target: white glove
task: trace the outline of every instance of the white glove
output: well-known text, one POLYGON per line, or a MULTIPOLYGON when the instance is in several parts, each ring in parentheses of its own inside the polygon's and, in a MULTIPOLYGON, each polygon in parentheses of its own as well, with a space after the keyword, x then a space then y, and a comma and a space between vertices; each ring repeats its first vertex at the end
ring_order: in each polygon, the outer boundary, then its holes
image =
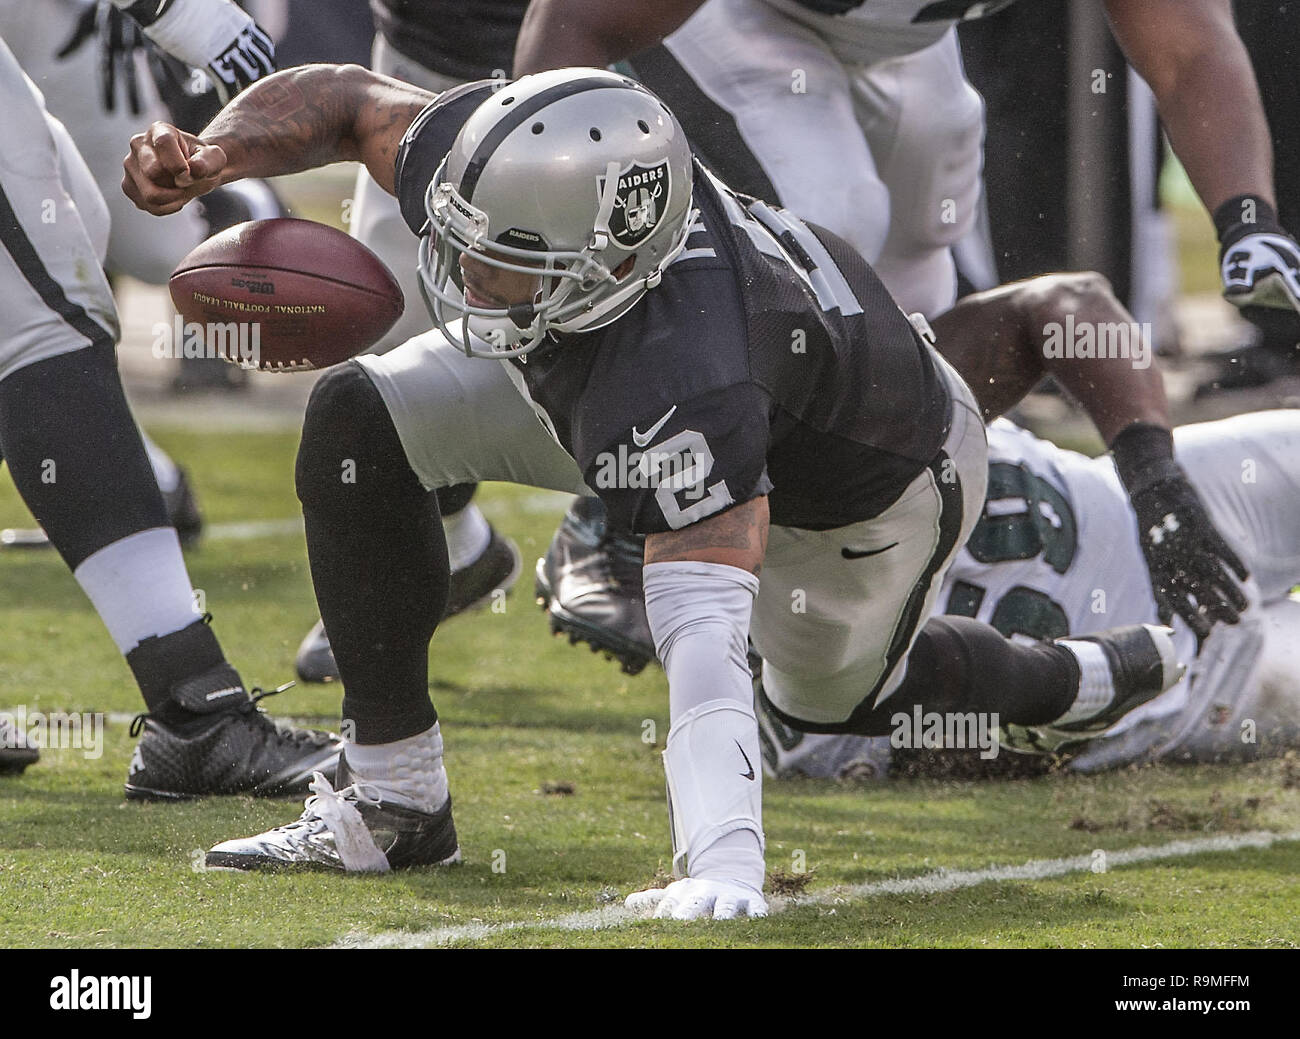
POLYGON ((624 902, 628 909, 643 913, 653 909, 653 918, 658 919, 693 920, 700 918, 731 919, 739 916, 762 917, 768 915, 768 906, 760 891, 740 882, 708 879, 685 878, 676 881, 665 888, 648 889, 630 894, 624 902))
POLYGON ((1238 306, 1263 306, 1300 311, 1300 245, 1287 235, 1271 232, 1257 232, 1240 238, 1225 250, 1221 264, 1225 298, 1238 306))

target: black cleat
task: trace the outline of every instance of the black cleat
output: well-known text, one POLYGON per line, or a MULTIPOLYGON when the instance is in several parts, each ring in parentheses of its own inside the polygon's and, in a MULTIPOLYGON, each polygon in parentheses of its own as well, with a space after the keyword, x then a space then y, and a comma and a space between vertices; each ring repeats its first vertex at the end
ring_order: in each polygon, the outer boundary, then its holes
POLYGON ((163 723, 151 714, 138 715, 130 728, 132 737, 143 731, 130 763, 125 787, 126 797, 133 800, 182 800, 211 795, 299 796, 307 791, 313 771, 336 768, 343 741, 332 733, 303 729, 273 721, 255 704, 270 693, 246 692, 237 673, 226 663, 176 685, 171 697, 191 719, 178 726, 163 723))
MULTIPOLYGON (((516 544, 492 528, 489 544, 477 560, 461 570, 452 572, 449 583, 447 607, 442 619, 446 619, 490 603, 496 592, 506 593, 512 588, 520 573, 522 561, 516 544)), ((338 667, 322 623, 319 619, 302 641, 297 652, 295 666, 298 678, 303 682, 318 683, 337 681, 339 677, 338 667)))
POLYGON ((1090 739, 1103 733, 1128 713, 1153 699, 1177 683, 1187 668, 1178 662, 1171 629, 1163 626, 1140 624, 1124 626, 1085 636, 1073 636, 1056 641, 1093 642, 1101 647, 1110 670, 1111 697, 1107 706, 1094 715, 1077 721, 1029 727, 1004 724, 999 730, 998 739, 1010 748, 1059 755, 1075 754, 1090 739))
POLYGON ((619 660, 625 674, 636 675, 657 656, 645 612, 642 575, 645 538, 608 532, 604 508, 597 498, 579 497, 572 503, 555 534, 545 557, 537 561, 535 587, 538 603, 547 611, 552 632, 567 635, 571 644, 581 641, 619 660))
POLYGON ((8 716, 0 713, 0 775, 9 774, 20 774, 29 766, 39 760, 39 750, 29 745, 24 735, 8 716))
POLYGON ((341 872, 377 872, 414 867, 451 865, 461 861, 450 800, 438 812, 428 813, 385 802, 365 782, 354 783, 344 760, 340 758, 335 790, 319 772, 311 782, 312 793, 299 820, 255 836, 222 842, 206 853, 205 864, 210 869, 262 870, 321 870, 341 872))
POLYGON ((169 492, 162 492, 169 523, 176 529, 181 547, 192 547, 197 543, 202 532, 203 522, 197 502, 184 469, 179 468, 179 481, 175 489, 169 492))

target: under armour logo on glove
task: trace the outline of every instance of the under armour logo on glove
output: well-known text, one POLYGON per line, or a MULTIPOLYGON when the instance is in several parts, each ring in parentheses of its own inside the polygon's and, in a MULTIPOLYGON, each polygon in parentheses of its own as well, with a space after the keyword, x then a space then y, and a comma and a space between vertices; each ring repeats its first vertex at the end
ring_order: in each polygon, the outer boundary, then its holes
POLYGON ((1181 528, 1174 514, 1170 513, 1165 515, 1159 525, 1151 527, 1147 534, 1153 545, 1159 545, 1164 542, 1166 533, 1173 535, 1181 528))
POLYGON ((207 69, 223 106, 238 93, 258 80, 276 71, 274 44, 268 35, 254 23, 249 23, 221 54, 211 60, 207 69))
POLYGON ((1168 623, 1174 613, 1179 614, 1200 639, 1206 638, 1216 620, 1235 624, 1248 601, 1229 573, 1229 568, 1242 581, 1249 576, 1242 562, 1217 531, 1195 490, 1178 469, 1177 473, 1129 493, 1141 530, 1146 532, 1140 543, 1148 568, 1161 622, 1168 623))
POLYGON ((1238 306, 1263 306, 1300 311, 1300 249, 1295 240, 1284 234, 1269 232, 1258 232, 1241 237, 1225 250, 1222 260, 1221 269, 1225 298, 1238 306))

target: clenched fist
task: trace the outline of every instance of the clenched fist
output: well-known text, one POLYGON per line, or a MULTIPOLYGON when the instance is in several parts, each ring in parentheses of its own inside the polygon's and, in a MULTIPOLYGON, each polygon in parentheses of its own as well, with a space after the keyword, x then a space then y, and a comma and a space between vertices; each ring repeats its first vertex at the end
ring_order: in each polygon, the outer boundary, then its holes
POLYGON ((158 216, 175 213, 191 200, 209 192, 221 184, 221 175, 227 164, 227 157, 220 145, 203 143, 199 138, 165 122, 155 122, 146 131, 131 138, 129 154, 124 161, 123 192, 141 209, 158 216))

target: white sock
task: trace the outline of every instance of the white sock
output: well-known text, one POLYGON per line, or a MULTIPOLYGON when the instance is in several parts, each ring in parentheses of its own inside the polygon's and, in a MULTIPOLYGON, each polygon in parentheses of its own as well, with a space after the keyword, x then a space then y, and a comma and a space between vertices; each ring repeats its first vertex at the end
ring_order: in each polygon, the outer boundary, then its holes
POLYGON ((89 556, 74 570, 74 576, 92 602, 118 648, 125 655, 146 637, 170 634, 192 624, 199 616, 175 529, 166 527, 147 529, 118 540, 89 556))
POLYGON ((165 493, 171 493, 179 486, 180 478, 180 470, 173 460, 140 429, 141 436, 156 480, 161 490, 165 493))
POLYGON ((431 728, 415 736, 384 744, 359 744, 348 742, 343 753, 355 782, 363 782, 378 789, 382 800, 432 814, 445 806, 449 795, 447 778, 442 759, 443 743, 439 725, 436 721, 431 728))
POLYGON ((446 537, 450 567, 453 572, 464 569, 479 559, 487 548, 491 538, 491 529, 480 509, 472 502, 457 513, 443 519, 444 532, 446 537))
POLYGON ((1083 721, 1098 714, 1110 704, 1115 694, 1113 678, 1107 658, 1101 646, 1094 642, 1060 639, 1055 643, 1070 650, 1076 656, 1081 672, 1079 691, 1071 708, 1053 724, 1083 721))

